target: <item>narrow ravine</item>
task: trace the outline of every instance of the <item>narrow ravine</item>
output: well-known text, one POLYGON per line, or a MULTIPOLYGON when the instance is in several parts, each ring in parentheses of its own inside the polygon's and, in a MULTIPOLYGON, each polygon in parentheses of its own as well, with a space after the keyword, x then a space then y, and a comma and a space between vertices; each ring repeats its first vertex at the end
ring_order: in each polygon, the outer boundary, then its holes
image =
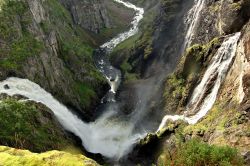
POLYGON ((26 97, 33 101, 40 102, 52 110, 58 120, 65 129, 73 133, 80 138, 85 149, 92 153, 99 153, 108 158, 114 160, 118 160, 129 152, 138 141, 146 135, 146 131, 141 132, 134 132, 134 125, 131 121, 127 122, 126 120, 119 117, 119 107, 115 100, 115 94, 119 86, 121 78, 121 72, 110 65, 107 55, 113 48, 123 41, 134 35, 138 32, 138 27, 139 23, 143 17, 144 10, 130 3, 119 0, 113 0, 129 8, 135 10, 136 14, 131 24, 131 28, 126 32, 120 34, 108 42, 102 45, 95 53, 96 66, 107 79, 110 85, 111 89, 104 98, 105 101, 102 106, 104 114, 99 117, 96 121, 89 123, 84 122, 74 114, 65 106, 56 100, 51 94, 47 92, 38 85, 26 79, 15 78, 13 77, 6 80, 0 83, 0 93, 4 93, 11 96, 16 95, 21 95, 26 97), (9 89, 4 89, 5 85, 8 85, 9 89))
POLYGON ((181 120, 187 121, 190 124, 194 124, 198 122, 201 118, 205 116, 215 103, 221 84, 222 84, 231 64, 232 61, 236 54, 238 40, 239 40, 241 33, 239 32, 226 38, 211 61, 209 66, 206 71, 199 85, 195 89, 187 107, 186 113, 195 112, 195 115, 191 116, 181 115, 166 115, 163 119, 158 129, 158 131, 164 127, 168 120, 174 120, 172 121, 181 120), (207 89, 212 88, 210 94, 206 95, 207 89), (214 86, 210 87, 210 85, 212 82, 214 86))

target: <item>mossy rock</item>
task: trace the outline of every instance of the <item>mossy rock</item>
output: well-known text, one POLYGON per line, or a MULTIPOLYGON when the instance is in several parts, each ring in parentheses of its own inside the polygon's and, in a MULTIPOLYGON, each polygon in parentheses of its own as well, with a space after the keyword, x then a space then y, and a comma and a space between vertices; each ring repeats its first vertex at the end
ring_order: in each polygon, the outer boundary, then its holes
POLYGON ((174 110, 178 113, 182 113, 185 109, 191 94, 195 87, 197 83, 202 77, 210 61, 216 52, 222 42, 222 38, 215 38, 207 44, 203 45, 196 44, 186 49, 186 51, 184 55, 181 59, 176 69, 172 74, 168 76, 165 83, 165 87, 164 96, 166 105, 165 110, 168 114, 174 110))
POLYGON ((98 164, 94 161, 82 155, 78 154, 79 155, 74 155, 66 152, 60 151, 51 151, 43 153, 38 154, 36 153, 31 153, 30 151, 11 148, 4 146, 0 146, 0 163, 1 165, 10 166, 38 166, 98 166, 98 164))
POLYGON ((15 99, 11 98, 2 99, 0 103, 0 128, 1 126, 0 135, 0 144, 7 146, 24 149, 28 149, 34 152, 40 152, 57 149, 63 149, 69 146, 74 146, 72 140, 68 137, 66 133, 63 129, 61 125, 55 120, 53 115, 48 108, 39 103, 19 101, 15 99))

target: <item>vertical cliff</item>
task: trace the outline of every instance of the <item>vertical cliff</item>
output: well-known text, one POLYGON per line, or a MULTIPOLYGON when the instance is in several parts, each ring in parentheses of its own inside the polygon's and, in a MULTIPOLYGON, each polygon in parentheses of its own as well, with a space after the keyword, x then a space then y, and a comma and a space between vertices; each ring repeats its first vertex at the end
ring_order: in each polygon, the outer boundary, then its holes
POLYGON ((101 29, 106 28, 111 28, 112 26, 112 21, 109 17, 106 9, 104 5, 104 1, 98 0, 87 0, 83 1, 79 0, 60 0, 63 5, 69 10, 73 18, 74 23, 84 28, 94 32, 95 33, 99 33, 101 29))
MULTIPOLYGON (((179 141, 184 142, 189 142, 195 139, 201 140, 211 145, 224 146, 229 146, 237 149, 245 160, 244 163, 236 163, 239 165, 249 164, 249 126, 250 121, 249 110, 249 47, 249 20, 250 16, 249 10, 250 0, 242 0, 240 1, 207 1, 201 12, 200 18, 192 39, 192 46, 188 48, 179 63, 177 68, 174 73, 167 77, 164 96, 165 100, 165 110, 169 115, 173 112, 187 115, 187 107, 194 89, 201 81, 213 58, 220 47, 222 42, 226 36, 237 32, 241 32, 241 36, 238 44, 236 53, 225 78, 222 82, 222 85, 217 96, 216 101, 212 108, 197 124, 191 125, 181 125, 175 132, 168 141, 164 143, 163 154, 159 157, 158 164, 163 163, 174 162, 171 158, 178 156, 178 149, 187 146, 185 145, 179 146, 179 141)), ((216 78, 211 78, 208 87, 204 94, 206 96, 210 95, 213 86, 214 86, 216 78)), ((197 161, 194 156, 190 161, 197 161)), ((190 149, 190 155, 192 152, 191 147, 185 147, 190 149)), ((184 149, 181 150, 185 153, 184 149)), ((205 98, 204 96, 203 103, 205 98)))

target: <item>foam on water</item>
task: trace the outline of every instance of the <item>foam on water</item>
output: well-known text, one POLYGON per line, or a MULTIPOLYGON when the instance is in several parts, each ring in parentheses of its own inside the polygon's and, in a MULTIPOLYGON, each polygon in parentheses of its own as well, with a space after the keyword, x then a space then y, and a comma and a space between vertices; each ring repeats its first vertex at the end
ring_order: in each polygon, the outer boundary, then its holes
POLYGON ((144 135, 138 134, 133 134, 131 124, 123 122, 124 123, 119 123, 119 120, 114 118, 115 113, 116 115, 115 109, 111 105, 108 112, 94 122, 90 123, 85 123, 75 115, 65 106, 56 100, 51 94, 47 92, 38 85, 26 79, 22 79, 12 77, 0 83, 0 93, 5 93, 11 96, 16 95, 21 95, 26 97, 33 101, 39 102, 45 105, 52 110, 58 120, 65 129, 73 133, 81 139, 83 145, 89 152, 96 153, 100 153, 106 157, 115 158, 119 159, 119 158, 128 153, 130 148, 139 140, 144 137, 144 135), (9 90, 4 88, 5 84, 9 86, 9 90))

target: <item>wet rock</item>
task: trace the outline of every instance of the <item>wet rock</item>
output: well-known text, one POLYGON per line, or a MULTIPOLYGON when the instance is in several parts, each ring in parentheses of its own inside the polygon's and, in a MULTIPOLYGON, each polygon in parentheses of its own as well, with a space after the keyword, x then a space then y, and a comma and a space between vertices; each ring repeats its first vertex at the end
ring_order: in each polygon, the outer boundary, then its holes
POLYGON ((27 100, 28 98, 22 95, 14 95, 11 97, 17 100, 27 100))
POLYGON ((4 89, 10 89, 9 85, 7 83, 5 86, 4 84, 4 89))
POLYGON ((245 163, 246 165, 250 165, 250 151, 248 151, 242 154, 245 161, 245 163))
POLYGON ((107 11, 102 0, 87 0, 83 1, 79 0, 60 0, 62 4, 64 4, 69 10, 72 15, 75 24, 79 25, 82 27, 95 33, 99 33, 101 29, 106 28, 111 28, 112 24, 110 19, 107 13, 107 11))

